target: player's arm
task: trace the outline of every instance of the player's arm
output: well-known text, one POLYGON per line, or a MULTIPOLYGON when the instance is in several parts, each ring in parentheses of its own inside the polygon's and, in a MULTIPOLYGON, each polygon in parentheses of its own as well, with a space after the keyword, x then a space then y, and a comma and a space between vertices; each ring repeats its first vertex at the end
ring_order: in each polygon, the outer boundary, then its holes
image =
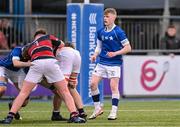
MULTIPOLYGON (((23 67, 28 67, 32 65, 33 65, 30 61, 26 62, 21 61, 20 57, 21 57, 23 50, 22 52, 18 50, 16 48, 12 51, 11 56, 12 54, 12 62, 15 68, 16 67, 20 67, 18 68, 23 67)), ((23 57, 23 56, 22 55, 22 57, 23 57)))
POLYGON ((20 61, 20 59, 14 57, 12 60, 14 67, 20 67, 18 68, 23 67, 28 67, 32 65, 33 65, 30 61, 26 62, 20 61))
POLYGON ((115 52, 116 55, 120 55, 127 54, 129 52, 131 52, 131 46, 128 40, 124 43, 123 44, 123 48, 122 49, 115 52))
POLYGON ((64 42, 56 37, 52 35, 49 36, 52 43, 54 49, 53 53, 54 53, 55 56, 56 54, 56 52, 58 48, 62 48, 64 46, 64 42))
POLYGON ((77 84, 78 79, 77 81, 78 73, 72 72, 68 80, 68 87, 72 89, 76 88, 77 84))
POLYGON ((31 59, 31 58, 28 52, 29 48, 31 44, 29 44, 25 45, 22 49, 22 53, 21 54, 23 58, 24 63, 26 61, 32 60, 31 59))
POLYGON ((128 44, 125 44, 123 48, 120 50, 114 53, 116 53, 116 55, 123 55, 129 53, 127 52, 131 52, 131 47, 130 43, 126 43, 128 44))
POLYGON ((60 47, 64 46, 64 42, 56 37, 52 35, 50 35, 50 39, 52 43, 53 46, 56 47, 60 47))
POLYGON ((120 43, 123 45, 123 48, 117 51, 113 52, 109 52, 106 54, 110 57, 114 57, 118 55, 122 55, 126 54, 131 51, 131 46, 129 41, 124 31, 123 31, 119 29, 115 31, 117 39, 119 42, 120 43))
POLYGON ((109 52, 106 54, 110 57, 114 57, 118 55, 123 55, 129 53, 127 52, 131 52, 131 46, 128 40, 124 43, 123 44, 123 48, 122 49, 115 52, 109 52))
POLYGON ((91 62, 94 62, 99 54, 100 54, 102 45, 102 43, 98 38, 97 41, 97 45, 94 53, 91 57, 91 62))

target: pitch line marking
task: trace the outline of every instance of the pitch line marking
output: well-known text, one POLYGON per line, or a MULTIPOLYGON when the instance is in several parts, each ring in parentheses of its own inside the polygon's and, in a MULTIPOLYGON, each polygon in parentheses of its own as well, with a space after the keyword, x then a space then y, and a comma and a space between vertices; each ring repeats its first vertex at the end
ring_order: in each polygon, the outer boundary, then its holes
MULTIPOLYGON (((177 109, 171 110, 173 109, 168 110, 170 109, 165 109, 161 110, 118 110, 118 112, 173 112, 171 111, 176 112, 180 112, 180 108, 179 110, 177 109)), ((34 113, 41 112, 45 112, 43 113, 49 112, 53 112, 51 111, 38 111, 40 110, 36 111, 34 111, 23 109, 27 111, 20 111, 23 112, 34 113)), ((86 112, 90 112, 94 110, 86 110, 86 112)), ((105 112, 108 111, 107 112, 111 110, 104 110, 105 112)), ((8 112, 6 111, 0 111, 0 112, 4 113, 2 112, 8 112)), ((67 111, 60 111, 63 112, 69 112, 67 111)))

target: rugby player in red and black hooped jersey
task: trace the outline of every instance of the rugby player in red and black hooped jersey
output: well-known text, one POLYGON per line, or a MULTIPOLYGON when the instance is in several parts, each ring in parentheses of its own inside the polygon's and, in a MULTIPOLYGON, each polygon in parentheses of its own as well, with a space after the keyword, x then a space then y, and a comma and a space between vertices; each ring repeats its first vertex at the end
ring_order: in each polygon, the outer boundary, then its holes
POLYGON ((55 50, 57 50, 58 47, 63 47, 64 43, 60 40, 54 36, 52 35, 46 35, 42 34, 43 32, 44 31, 40 32, 41 31, 37 32, 37 35, 35 33, 35 40, 30 44, 29 45, 28 54, 31 58, 31 62, 32 61, 39 59, 55 58, 54 54, 55 50), (38 34, 40 36, 37 36, 38 34))
POLYGON ((61 95, 70 113, 70 118, 68 122, 78 123, 82 123, 86 122, 85 119, 79 117, 78 114, 74 101, 68 89, 67 82, 63 74, 60 69, 59 65, 58 65, 53 53, 54 49, 52 48, 57 49, 55 48, 61 46, 61 41, 57 39, 51 35, 47 35, 45 30, 41 29, 37 30, 34 36, 34 41, 27 46, 26 46, 28 53, 29 57, 31 60, 34 66, 30 66, 29 70, 26 76, 24 81, 20 92, 14 101, 14 102, 11 109, 7 116, 4 120, 0 121, 1 124, 9 124, 12 122, 15 115, 20 109, 24 101, 28 96, 32 90, 36 85, 38 83, 45 77, 46 78, 48 83, 52 83, 56 88, 57 90, 61 95))

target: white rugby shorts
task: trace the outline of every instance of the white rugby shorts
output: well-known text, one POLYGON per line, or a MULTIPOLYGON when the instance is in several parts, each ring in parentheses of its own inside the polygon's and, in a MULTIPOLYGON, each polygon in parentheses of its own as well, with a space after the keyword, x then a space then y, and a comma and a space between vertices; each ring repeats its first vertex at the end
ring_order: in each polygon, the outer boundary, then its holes
POLYGON ((8 82, 13 83, 18 83, 18 87, 21 88, 23 80, 24 80, 26 75, 23 70, 23 69, 18 70, 20 71, 13 71, 6 68, 2 66, 0 66, 0 76, 4 77, 8 79, 8 82))
POLYGON ((121 74, 121 67, 119 66, 110 66, 99 64, 97 64, 92 74, 96 75, 101 77, 110 79, 111 78, 116 77, 120 78, 121 74))
POLYGON ((34 65, 30 67, 30 68, 26 76, 25 80, 30 82, 37 83, 41 81, 44 75, 45 77, 46 78, 48 83, 53 83, 64 80, 65 79, 63 73, 62 73, 58 64, 58 61, 55 59, 41 59, 33 61, 33 63, 34 65))

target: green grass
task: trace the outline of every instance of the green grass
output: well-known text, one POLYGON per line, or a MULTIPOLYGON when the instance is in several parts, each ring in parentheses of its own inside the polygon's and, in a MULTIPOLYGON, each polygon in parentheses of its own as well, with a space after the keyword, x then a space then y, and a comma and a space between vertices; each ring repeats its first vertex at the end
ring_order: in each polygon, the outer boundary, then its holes
MULTIPOLYGON (((31 101, 27 107, 21 110, 21 114, 23 118, 24 119, 20 121, 14 120, 12 124, 7 126, 26 127, 80 127, 128 127, 126 126, 135 127, 180 127, 180 101, 176 100, 171 101, 173 100, 151 101, 146 101, 136 100, 138 101, 121 100, 119 107, 118 115, 118 119, 114 121, 108 121, 107 118, 109 111, 111 108, 111 101, 109 100, 104 103, 104 114, 94 120, 88 120, 87 123, 83 124, 75 124, 63 122, 53 122, 50 120, 52 108, 52 102, 50 101, 45 102, 39 101, 40 102, 32 101, 31 101)), ((8 111, 8 110, 7 106, 8 102, 0 102, 0 119, 3 119, 6 115, 8 111)), ((68 119, 69 115, 66 108, 63 104, 61 111, 63 116, 67 117, 68 119)), ((86 112, 87 112, 89 116, 93 111, 93 107, 85 107, 86 112)))

